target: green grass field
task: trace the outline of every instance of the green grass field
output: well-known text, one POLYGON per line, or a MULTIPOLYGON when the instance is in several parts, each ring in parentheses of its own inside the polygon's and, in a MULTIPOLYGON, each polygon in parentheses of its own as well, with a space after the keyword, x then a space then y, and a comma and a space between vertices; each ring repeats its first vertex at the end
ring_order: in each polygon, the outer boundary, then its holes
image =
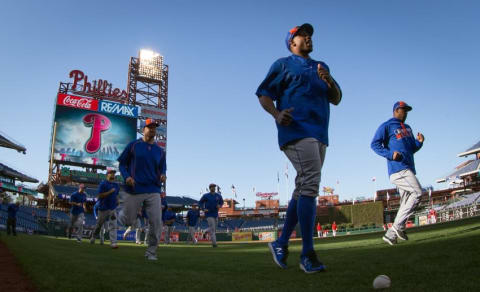
POLYGON ((301 242, 292 243, 290 247, 289 268, 283 271, 275 266, 265 243, 233 244, 220 244, 216 250, 207 245, 194 246, 181 243, 167 246, 161 245, 158 252, 159 262, 147 262, 143 256, 145 248, 129 244, 121 244, 119 250, 113 250, 106 246, 94 245, 50 237, 22 235, 16 238, 3 236, 1 238, 20 261, 23 268, 40 291, 236 291, 360 291, 373 290, 372 281, 378 274, 387 274, 392 280, 392 291, 480 291, 480 217, 459 221, 412 229, 409 233, 410 240, 394 246, 387 245, 381 239, 382 233, 376 233, 315 240, 315 247, 320 258, 328 267, 328 272, 306 275, 298 267, 301 242))

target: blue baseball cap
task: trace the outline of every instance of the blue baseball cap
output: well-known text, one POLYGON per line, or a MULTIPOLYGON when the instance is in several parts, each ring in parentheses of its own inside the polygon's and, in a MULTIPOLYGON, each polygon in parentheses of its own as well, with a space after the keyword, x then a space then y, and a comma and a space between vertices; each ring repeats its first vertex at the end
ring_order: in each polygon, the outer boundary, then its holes
POLYGON ((285 41, 286 45, 288 50, 290 50, 290 42, 296 34, 300 31, 304 31, 311 36, 313 35, 314 30, 312 25, 308 23, 305 23, 300 26, 296 26, 288 31, 285 41))
POLYGON ((398 101, 394 104, 393 109, 394 112, 397 108, 403 108, 407 111, 411 111, 412 109, 412 107, 408 105, 408 104, 403 101, 398 101))

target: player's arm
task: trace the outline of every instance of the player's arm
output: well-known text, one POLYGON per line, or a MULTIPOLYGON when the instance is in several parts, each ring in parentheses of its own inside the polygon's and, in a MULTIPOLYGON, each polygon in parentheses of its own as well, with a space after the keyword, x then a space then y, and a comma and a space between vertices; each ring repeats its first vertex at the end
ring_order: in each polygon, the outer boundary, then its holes
POLYGON ((382 124, 377 130, 372 140, 371 145, 370 145, 372 150, 377 154, 389 160, 393 160, 393 158, 394 152, 393 152, 383 146, 388 142, 386 142, 388 137, 387 128, 385 124, 382 124))
POLYGON ((335 105, 339 104, 342 98, 342 93, 340 88, 338 84, 330 74, 329 68, 325 63, 324 67, 320 62, 317 66, 317 73, 320 78, 328 85, 327 95, 329 99, 329 102, 335 105))
POLYGON ((160 179, 163 184, 166 180, 166 153, 162 148, 162 152, 159 167, 160 175, 160 179))
POLYGON ((290 108, 280 111, 276 108, 273 101, 271 97, 266 96, 262 95, 263 96, 259 96, 259 101, 264 110, 268 112, 275 120, 278 124, 280 124, 284 126, 288 126, 291 122, 293 118, 291 113, 294 109, 295 108, 290 108))
POLYGON ((201 210, 202 209, 204 212, 208 212, 208 209, 205 208, 206 203, 206 199, 205 196, 206 195, 202 196, 199 202, 199 206, 201 210))
POLYGON ((219 209, 223 206, 224 202, 222 197, 220 195, 220 199, 217 206, 217 209, 219 209))
POLYGON ((422 133, 418 132, 417 135, 417 139, 415 141, 416 148, 415 151, 416 152, 421 149, 421 148, 423 145, 424 139, 424 135, 422 133))
POLYGON ((127 184, 131 185, 135 184, 132 176, 130 172, 129 165, 131 160, 132 146, 133 143, 129 143, 125 148, 117 160, 119 163, 119 170, 122 176, 127 184))

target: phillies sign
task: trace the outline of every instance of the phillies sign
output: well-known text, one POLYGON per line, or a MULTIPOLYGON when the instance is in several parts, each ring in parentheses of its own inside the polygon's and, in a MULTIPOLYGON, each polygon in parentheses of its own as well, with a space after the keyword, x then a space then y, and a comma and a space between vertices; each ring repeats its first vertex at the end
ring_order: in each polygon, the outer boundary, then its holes
POLYGON ((82 97, 59 93, 57 97, 57 104, 59 105, 77 108, 87 110, 93 111, 97 111, 98 109, 98 100, 82 97))
POLYGON ((113 102, 105 101, 100 101, 99 104, 99 111, 101 112, 113 114, 126 116, 135 118, 138 117, 138 108, 135 106, 127 105, 113 102))
POLYGON ((88 76, 79 70, 73 70, 69 73, 69 77, 73 79, 72 90, 82 95, 92 95, 96 97, 100 97, 118 99, 123 100, 127 98, 127 92, 118 88, 112 88, 112 84, 105 80, 100 79, 89 82, 88 80, 88 76), (79 88, 77 91, 77 87, 79 88))

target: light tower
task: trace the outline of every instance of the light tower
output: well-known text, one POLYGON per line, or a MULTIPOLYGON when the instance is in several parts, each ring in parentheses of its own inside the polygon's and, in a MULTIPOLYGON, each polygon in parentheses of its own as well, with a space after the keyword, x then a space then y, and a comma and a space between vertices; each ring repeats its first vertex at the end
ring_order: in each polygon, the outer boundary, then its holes
POLYGON ((152 118, 158 121, 160 125, 157 129, 156 140, 159 146, 166 150, 167 134, 167 118, 168 96, 168 66, 163 63, 163 56, 150 50, 141 49, 138 58, 132 57, 129 65, 127 91, 127 103, 129 104, 141 106, 140 119, 152 118))

